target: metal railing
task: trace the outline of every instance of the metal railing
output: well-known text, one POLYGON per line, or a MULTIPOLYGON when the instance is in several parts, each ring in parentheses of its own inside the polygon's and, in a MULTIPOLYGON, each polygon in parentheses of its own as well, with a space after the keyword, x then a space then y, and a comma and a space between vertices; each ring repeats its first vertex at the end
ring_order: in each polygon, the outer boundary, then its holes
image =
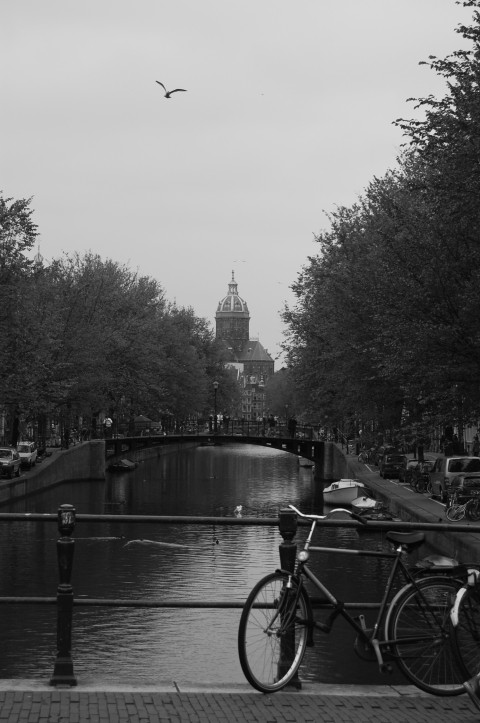
MULTIPOLYGON (((32 522, 56 523, 60 536, 56 543, 59 575, 59 580, 56 597, 0 596, 0 604, 14 604, 57 605, 57 653, 50 684, 56 686, 75 686, 77 682, 74 673, 71 646, 74 606, 105 606, 147 608, 243 608, 244 601, 171 600, 144 599, 74 598, 71 582, 74 548, 75 543, 72 534, 77 522, 100 523, 185 524, 215 526, 259 526, 278 527, 282 540, 279 545, 280 567, 293 572, 296 558, 297 546, 294 540, 298 526, 310 526, 310 521, 299 519, 292 509, 280 510, 278 518, 169 516, 145 515, 109 515, 77 514, 73 505, 65 504, 59 507, 57 513, 0 513, 0 522, 4 523, 21 521, 32 522)), ((441 523, 417 523, 373 520, 368 522, 367 527, 372 530, 417 530, 480 533, 480 525, 453 523, 447 527, 441 523)), ((317 524, 326 527, 342 527, 365 528, 365 525, 353 519, 320 519, 317 524)), ((344 606, 351 609, 373 609, 378 607, 378 603, 350 602, 344 606)), ((331 608, 330 603, 312 597, 313 606, 317 608, 331 608)))

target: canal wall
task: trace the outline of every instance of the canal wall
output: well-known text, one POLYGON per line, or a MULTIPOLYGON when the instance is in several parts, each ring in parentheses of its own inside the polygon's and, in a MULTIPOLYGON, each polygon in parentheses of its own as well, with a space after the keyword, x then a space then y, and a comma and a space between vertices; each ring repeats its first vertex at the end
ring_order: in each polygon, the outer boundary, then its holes
POLYGON ((314 475, 316 480, 327 482, 338 480, 344 478, 354 477, 348 459, 341 448, 336 444, 332 442, 325 442, 316 447, 317 455, 314 460, 315 464, 314 475))
MULTIPOLYGON (((105 480, 107 462, 105 458, 105 440, 91 440, 74 446, 66 450, 54 448, 49 456, 29 470, 22 470, 20 477, 11 479, 0 478, 0 505, 55 486, 64 482, 92 480, 105 480)), ((157 458, 166 454, 177 453, 188 447, 198 446, 198 442, 190 443, 176 443, 165 446, 153 447, 137 450, 133 453, 125 453, 117 457, 110 458, 108 463, 116 461, 121 458, 127 458, 134 462, 149 458, 157 458)))
POLYGON ((0 504, 15 499, 49 488, 66 481, 97 480, 105 480, 105 444, 103 440, 94 440, 80 444, 65 450, 53 449, 50 456, 27 471, 22 470, 20 477, 9 480, 0 479, 0 504))

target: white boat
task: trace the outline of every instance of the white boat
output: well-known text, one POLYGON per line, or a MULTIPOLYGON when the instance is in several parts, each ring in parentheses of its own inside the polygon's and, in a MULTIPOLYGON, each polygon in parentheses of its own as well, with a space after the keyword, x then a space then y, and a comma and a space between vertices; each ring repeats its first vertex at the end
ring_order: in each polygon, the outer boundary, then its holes
POLYGON ((366 495, 360 495, 351 501, 351 505, 358 509, 375 509, 378 505, 378 501, 366 495))
POLYGON ((361 495, 365 488, 365 485, 357 480, 353 479, 340 479, 340 480, 332 483, 323 490, 324 500, 325 504, 350 504, 355 499, 361 495))

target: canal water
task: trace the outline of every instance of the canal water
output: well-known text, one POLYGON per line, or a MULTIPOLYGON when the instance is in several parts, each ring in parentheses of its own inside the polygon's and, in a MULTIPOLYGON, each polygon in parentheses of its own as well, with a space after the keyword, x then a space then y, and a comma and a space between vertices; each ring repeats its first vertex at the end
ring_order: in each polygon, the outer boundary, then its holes
MULTIPOLYGON (((279 567, 279 533, 277 527, 77 522, 72 582, 75 597, 173 600, 244 601, 257 579, 279 567)), ((295 455, 263 447, 235 445, 201 447, 141 462, 134 472, 109 474, 107 480, 64 484, 1 509, 5 512, 55 513, 60 504, 71 503, 79 513, 234 517, 239 506, 243 516, 276 517, 280 509, 292 503, 305 512, 322 513, 322 484, 314 481, 312 470, 300 466, 295 455)), ((224 683, 245 682, 238 662, 237 637, 240 609, 74 607, 72 655, 75 673, 80 682, 101 681, 153 684, 171 680, 224 683)), ((57 532, 54 523, 22 522, 0 524, 0 596, 55 596, 58 582, 56 551, 57 532)), ((0 678, 51 678, 56 651, 56 607, 52 605, 26 605, 2 604, 2 654, 0 658, 0 678)), ((301 678, 326 683, 406 683, 397 672, 386 678, 378 673, 375 663, 366 663, 353 652, 353 632, 338 620, 331 635, 317 633, 315 647, 308 651, 301 678)), ((311 567, 321 569, 338 598, 366 602, 378 602, 387 572, 384 560, 335 555, 318 555, 311 567)), ((355 529, 330 528, 319 531, 317 545, 379 549, 383 543, 379 533, 359 536, 355 529)), ((304 539, 306 528, 299 528, 298 541, 304 539)))

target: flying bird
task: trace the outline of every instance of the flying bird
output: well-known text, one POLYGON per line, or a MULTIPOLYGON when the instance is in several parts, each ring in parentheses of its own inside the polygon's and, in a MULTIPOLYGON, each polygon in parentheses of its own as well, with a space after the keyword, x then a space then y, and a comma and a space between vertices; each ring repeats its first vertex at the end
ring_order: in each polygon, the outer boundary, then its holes
POLYGON ((169 91, 165 88, 164 84, 157 80, 156 83, 158 83, 165 91, 165 98, 170 98, 172 93, 179 92, 179 91, 184 92, 187 90, 179 88, 169 91))

